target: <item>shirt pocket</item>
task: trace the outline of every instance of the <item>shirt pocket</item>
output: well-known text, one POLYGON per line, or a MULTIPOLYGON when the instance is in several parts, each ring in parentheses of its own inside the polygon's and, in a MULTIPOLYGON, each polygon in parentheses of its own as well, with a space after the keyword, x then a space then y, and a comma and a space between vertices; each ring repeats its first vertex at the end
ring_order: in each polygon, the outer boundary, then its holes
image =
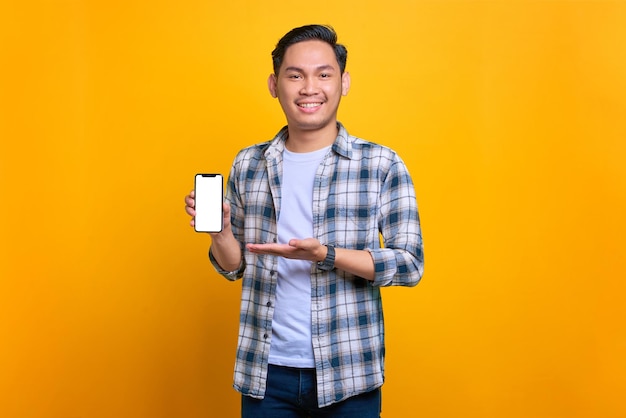
POLYGON ((376 193, 360 193, 358 194, 347 194, 342 196, 338 196, 335 200, 336 204, 334 208, 334 230, 337 240, 336 244, 348 248, 358 249, 371 248, 376 241, 378 236, 378 197, 376 193))

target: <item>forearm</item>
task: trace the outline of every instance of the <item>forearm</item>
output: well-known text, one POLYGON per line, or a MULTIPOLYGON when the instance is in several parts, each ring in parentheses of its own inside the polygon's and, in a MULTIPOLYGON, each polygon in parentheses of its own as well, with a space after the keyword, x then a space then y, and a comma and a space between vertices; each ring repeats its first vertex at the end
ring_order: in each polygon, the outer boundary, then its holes
POLYGON ((222 233, 216 234, 211 234, 212 240, 210 251, 217 262, 220 268, 226 271, 232 271, 236 270, 240 267, 242 255, 240 246, 231 231, 223 231, 222 233))
POLYGON ((373 281, 375 277, 374 261, 369 251, 363 250, 356 250, 341 248, 335 248, 335 268, 365 279, 371 281, 373 281))

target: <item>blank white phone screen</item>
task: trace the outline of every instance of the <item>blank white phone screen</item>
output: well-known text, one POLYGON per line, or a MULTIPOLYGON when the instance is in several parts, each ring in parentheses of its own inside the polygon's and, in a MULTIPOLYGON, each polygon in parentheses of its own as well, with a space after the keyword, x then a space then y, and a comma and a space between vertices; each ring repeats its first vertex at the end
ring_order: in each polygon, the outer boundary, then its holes
POLYGON ((219 174, 197 174, 195 177, 195 209, 196 213, 195 220, 195 230, 198 232, 221 232, 223 225, 223 214, 222 210, 223 194, 223 177, 219 174))

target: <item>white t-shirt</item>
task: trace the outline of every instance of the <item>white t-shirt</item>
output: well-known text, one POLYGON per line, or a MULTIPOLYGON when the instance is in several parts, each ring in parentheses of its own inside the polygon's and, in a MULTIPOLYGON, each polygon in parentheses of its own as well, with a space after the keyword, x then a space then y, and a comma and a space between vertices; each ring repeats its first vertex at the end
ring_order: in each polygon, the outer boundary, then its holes
MULTIPOLYGON (((280 256, 278 263, 278 270, 276 302, 272 324, 272 339, 269 360, 270 364, 302 368, 314 368, 314 359, 311 336, 311 261, 286 259, 280 256)), ((313 236, 312 208, 314 179, 317 170, 330 146, 310 153, 294 153, 284 149, 283 154, 283 170, 281 188, 281 207, 277 226, 279 243, 288 243, 291 238, 301 239, 313 236)))

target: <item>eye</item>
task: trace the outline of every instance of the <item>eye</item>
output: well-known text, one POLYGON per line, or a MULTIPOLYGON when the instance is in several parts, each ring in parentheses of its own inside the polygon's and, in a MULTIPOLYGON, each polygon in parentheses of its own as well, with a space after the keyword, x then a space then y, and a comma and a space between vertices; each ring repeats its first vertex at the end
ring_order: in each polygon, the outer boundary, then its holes
POLYGON ((297 74, 292 74, 287 76, 289 77, 287 78, 292 79, 300 79, 301 77, 301 75, 297 74))
POLYGON ((326 73, 321 73, 320 76, 322 78, 330 78, 330 74, 326 73))

